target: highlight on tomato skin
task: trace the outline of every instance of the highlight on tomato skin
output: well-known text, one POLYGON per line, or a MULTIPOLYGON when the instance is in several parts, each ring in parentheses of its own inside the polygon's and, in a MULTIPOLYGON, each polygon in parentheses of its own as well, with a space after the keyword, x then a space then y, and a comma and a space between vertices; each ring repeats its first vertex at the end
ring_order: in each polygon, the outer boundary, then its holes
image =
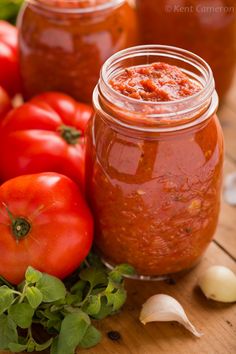
POLYGON ((5 151, 0 156, 0 180, 5 181, 9 179, 20 175, 52 171, 66 175, 80 185, 83 190, 84 186, 85 144, 84 136, 87 124, 93 114, 93 110, 91 106, 76 101, 71 97, 61 93, 53 92, 49 92, 35 97, 30 101, 15 109, 6 116, 0 124, 0 151, 5 151))
POLYGON ((62 279, 69 275, 78 267, 88 254, 92 245, 93 237, 93 219, 90 211, 76 183, 67 177, 56 173, 39 173, 41 174, 26 175, 17 177, 10 180, 1 185, 0 190, 0 232, 1 236, 0 243, 1 256, 0 269, 0 274, 11 283, 19 284, 24 278, 25 271, 29 265, 43 272, 48 273, 62 279))
POLYGON ((5 90, 0 86, 0 120, 4 118, 7 114, 13 107, 12 106, 11 100, 9 96, 5 90))
POLYGON ((18 29, 14 26, 7 22, 0 19, 0 85, 6 90, 8 94, 12 97, 18 93, 21 93, 21 83, 19 63, 18 42, 18 29))

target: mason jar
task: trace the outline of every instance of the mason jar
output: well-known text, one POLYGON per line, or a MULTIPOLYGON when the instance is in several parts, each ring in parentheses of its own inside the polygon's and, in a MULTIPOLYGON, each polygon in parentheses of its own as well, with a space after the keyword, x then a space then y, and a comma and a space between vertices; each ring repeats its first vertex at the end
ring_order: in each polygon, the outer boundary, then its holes
POLYGON ((136 1, 142 44, 160 44, 176 46, 189 50, 199 55, 208 62, 212 69, 215 77, 217 91, 221 100, 224 98, 232 83, 236 65, 236 13, 235 0, 179 0, 175 1, 171 0, 136 0, 136 1))
POLYGON ((93 1, 83 0, 26 0, 18 19, 20 55, 20 66, 23 85, 24 98, 28 99, 37 94, 47 91, 61 91, 68 94, 78 100, 88 103, 92 101, 92 92, 98 80, 100 68, 107 58, 116 52, 129 46, 137 44, 137 26, 134 8, 126 0, 97 0, 93 1))
MULTIPOLYGON (((96 248, 106 264, 111 267, 121 263, 128 263, 135 267, 138 277, 142 279, 158 277, 190 269, 197 263, 213 238, 219 216, 223 159, 223 135, 216 113, 218 105, 218 98, 211 69, 207 63, 195 54, 175 47, 153 45, 129 48, 114 55, 103 65, 99 82, 94 92, 93 99, 95 114, 88 128, 86 160, 86 170, 87 196, 95 218, 95 242, 96 248), (194 94, 177 100, 157 101, 153 100, 135 99, 133 94, 128 97, 115 90, 111 83, 113 79, 126 74, 127 70, 132 73, 135 69, 143 66, 147 68, 154 63, 164 63, 180 69, 191 81, 199 85, 199 91, 194 94)), ((125 84, 120 81, 123 89, 125 84)))

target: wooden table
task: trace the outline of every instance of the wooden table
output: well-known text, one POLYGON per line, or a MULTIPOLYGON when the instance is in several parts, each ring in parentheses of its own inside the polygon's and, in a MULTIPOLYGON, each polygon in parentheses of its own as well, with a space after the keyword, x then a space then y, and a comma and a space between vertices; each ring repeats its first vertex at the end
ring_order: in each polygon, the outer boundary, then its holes
MULTIPOLYGON (((236 354, 236 306, 222 304, 206 300, 201 292, 196 286, 198 276, 208 267, 215 264, 227 266, 236 272, 236 208, 231 207, 223 202, 219 224, 215 237, 199 265, 192 271, 177 281, 176 285, 171 285, 164 282, 149 282, 127 281, 128 300, 120 314, 102 321, 98 325, 103 334, 103 341, 94 349, 78 351, 81 354, 186 354, 236 354), (153 323, 143 326, 138 320, 141 306, 150 296, 159 293, 164 293, 174 296, 184 307, 190 319, 198 329, 205 334, 198 340, 177 323, 153 323), (106 334, 110 331, 118 331, 121 335, 121 339, 117 341, 110 340, 106 334)), ((221 108, 219 113, 224 131, 226 143, 225 174, 236 171, 236 77, 235 85, 229 94, 225 103, 221 108)))

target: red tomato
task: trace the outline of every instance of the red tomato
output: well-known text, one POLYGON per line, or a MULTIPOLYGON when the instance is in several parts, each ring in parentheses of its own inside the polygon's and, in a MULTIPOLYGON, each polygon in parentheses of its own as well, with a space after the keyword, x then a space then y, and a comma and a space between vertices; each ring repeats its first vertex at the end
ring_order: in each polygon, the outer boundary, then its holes
POLYGON ((0 86, 0 120, 5 117, 7 113, 11 110, 12 106, 11 101, 8 95, 4 89, 0 86))
POLYGON ((68 96, 60 93, 45 93, 34 98, 29 102, 10 112, 3 120, 0 127, 0 180, 6 180, 24 174, 44 172, 56 172, 64 174, 83 186, 84 178, 85 157, 84 134, 87 123, 91 116, 93 111, 91 107, 77 102, 68 96))
POLYGON ((18 32, 16 27, 4 21, 0 21, 0 85, 12 96, 20 92, 21 87, 20 82, 19 57, 18 59, 18 32))
POLYGON ((23 280, 26 268, 30 265, 41 271, 54 275, 62 279, 74 271, 86 257, 92 244, 93 232, 93 219, 77 185, 68 177, 54 173, 40 173, 42 174, 29 175, 17 177, 6 182, 0 187, 0 249, 1 253, 0 270, 0 274, 13 284, 17 284, 23 280))

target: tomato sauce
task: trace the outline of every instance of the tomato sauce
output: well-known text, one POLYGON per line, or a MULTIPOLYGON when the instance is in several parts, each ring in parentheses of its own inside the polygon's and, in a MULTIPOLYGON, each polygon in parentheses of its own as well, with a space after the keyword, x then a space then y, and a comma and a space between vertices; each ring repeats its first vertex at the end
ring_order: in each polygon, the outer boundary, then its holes
POLYGON ((236 13, 235 0, 222 0, 218 1, 210 0, 183 0, 179 1, 161 0, 136 0, 140 30, 142 44, 156 44, 171 45, 187 49, 200 56, 208 62, 213 71, 216 84, 216 89, 221 99, 224 97, 231 85, 236 65, 236 13))
POLYGON ((106 262, 111 265, 127 262, 134 266, 138 274, 144 276, 157 276, 182 271, 195 265, 211 241, 216 228, 219 212, 223 157, 223 135, 215 111, 217 102, 213 103, 213 109, 205 109, 206 117, 202 120, 203 114, 196 114, 196 121, 185 127, 172 126, 171 118, 166 118, 165 122, 167 131, 160 129, 157 115, 156 122, 158 129, 149 131, 140 126, 140 117, 145 118, 148 126, 149 105, 156 103, 173 104, 178 105, 182 98, 189 99, 192 95, 194 104, 196 95, 204 89, 199 83, 194 81, 178 68, 166 63, 157 62, 149 65, 128 67, 107 82, 107 86, 111 89, 110 93, 114 98, 108 109, 108 104, 105 104, 105 90, 102 99, 100 92, 94 102, 96 114, 90 125, 87 146, 87 192, 95 219, 95 245, 106 262), (117 92, 121 101, 120 107, 124 107, 121 115, 121 108, 114 104, 117 92), (138 130, 128 124, 135 121, 138 130), (126 126, 122 125, 124 116, 126 117, 126 126), (127 107, 136 107, 134 111, 127 107))
POLYGON ((60 91, 68 94, 79 101, 92 102, 92 93, 99 77, 99 72, 102 65, 109 56, 122 49, 137 44, 137 26, 134 8, 125 0, 98 0, 94 1, 46 0, 28 0, 23 8, 18 21, 19 29, 20 63, 23 86, 24 98, 29 99, 37 94, 47 91, 60 91))
POLYGON ((159 101, 171 101, 176 100, 190 96, 200 91, 201 87, 197 82, 191 81, 189 77, 181 71, 178 67, 161 62, 153 63, 154 64, 139 67, 129 68, 125 70, 126 71, 110 81, 112 88, 126 96, 136 99, 141 99, 141 100, 158 102, 159 101))

